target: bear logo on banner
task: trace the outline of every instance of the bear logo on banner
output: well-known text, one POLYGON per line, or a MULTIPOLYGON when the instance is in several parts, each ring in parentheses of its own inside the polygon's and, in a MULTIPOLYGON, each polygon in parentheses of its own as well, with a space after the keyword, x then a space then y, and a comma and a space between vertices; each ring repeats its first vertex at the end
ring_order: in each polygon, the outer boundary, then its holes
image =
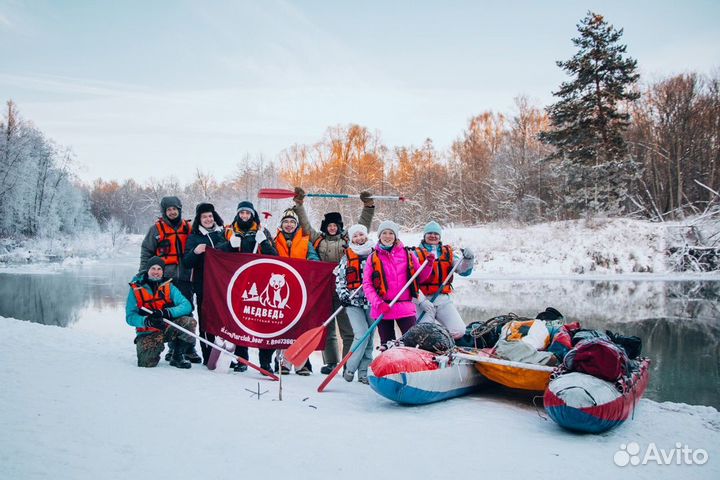
POLYGON ((227 306, 234 320, 243 331, 260 338, 272 338, 283 334, 293 327, 301 318, 307 305, 307 290, 302 277, 291 265, 275 259, 263 258, 246 263, 236 270, 227 288, 227 306), (264 286, 260 292, 258 286, 264 286))

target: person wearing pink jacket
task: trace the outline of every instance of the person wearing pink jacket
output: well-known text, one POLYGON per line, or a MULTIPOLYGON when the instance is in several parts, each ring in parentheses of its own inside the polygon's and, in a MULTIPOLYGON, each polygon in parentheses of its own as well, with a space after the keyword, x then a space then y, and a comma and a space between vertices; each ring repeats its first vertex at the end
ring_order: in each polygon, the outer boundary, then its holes
POLYGON ((374 320, 383 314, 383 319, 378 326, 381 344, 395 339, 395 322, 403 334, 416 323, 416 305, 418 294, 418 284, 428 279, 432 273, 435 256, 431 254, 427 257, 428 263, 415 280, 402 294, 397 302, 391 308, 389 304, 401 290, 420 265, 415 253, 405 248, 398 236, 399 226, 391 221, 383 221, 379 227, 379 241, 367 261, 363 273, 363 290, 371 306, 371 315, 374 320))

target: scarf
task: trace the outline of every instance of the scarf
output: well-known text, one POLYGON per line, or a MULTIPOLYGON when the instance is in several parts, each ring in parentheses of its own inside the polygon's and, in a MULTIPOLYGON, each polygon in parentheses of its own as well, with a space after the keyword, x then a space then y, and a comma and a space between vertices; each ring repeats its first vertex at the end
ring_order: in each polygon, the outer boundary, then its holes
POLYGON ((372 251, 375 245, 369 238, 363 245, 358 245, 354 243, 351 243, 347 246, 354 251, 357 255, 361 257, 365 257, 369 255, 372 251))

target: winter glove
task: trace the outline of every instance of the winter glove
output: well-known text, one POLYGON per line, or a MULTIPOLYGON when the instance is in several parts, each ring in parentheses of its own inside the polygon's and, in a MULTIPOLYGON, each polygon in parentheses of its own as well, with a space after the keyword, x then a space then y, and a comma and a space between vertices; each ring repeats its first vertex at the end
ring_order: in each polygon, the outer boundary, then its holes
POLYGON ((463 259, 470 261, 474 260, 475 256, 473 252, 468 248, 464 248, 463 251, 463 259))
POLYGON ((367 191, 364 191, 360 193, 360 198, 363 203, 364 207, 374 207, 374 200, 372 197, 372 193, 367 191))
POLYGON ((169 309, 167 308, 163 308, 162 311, 162 318, 168 319, 170 320, 174 318, 169 309))
POLYGON ((255 236, 255 241, 257 242, 258 246, 264 241, 267 239, 263 228, 260 228, 257 232, 255 236))
POLYGON ((159 310, 154 310, 153 313, 148 316, 145 321, 145 326, 149 328, 153 328, 161 330, 165 329, 166 325, 162 319, 162 312, 159 310))
POLYGON ((426 256, 426 259, 428 263, 428 267, 433 264, 436 260, 436 256, 435 253, 431 252, 426 256))
POLYGON ((242 241, 241 237, 237 236, 238 235, 233 235, 230 239, 230 243, 233 248, 240 248, 241 246, 242 241))
POLYGON ((429 299, 425 298, 425 299, 419 302, 418 305, 425 313, 427 316, 434 317, 436 311, 436 307, 435 306, 429 299))
POLYGON ((293 199, 296 204, 301 205, 303 204, 305 196, 305 191, 300 187, 295 187, 294 190, 295 195, 294 195, 293 199))
POLYGON ((378 309, 381 315, 383 315, 389 312, 391 309, 390 305, 387 303, 384 302, 380 304, 378 309))

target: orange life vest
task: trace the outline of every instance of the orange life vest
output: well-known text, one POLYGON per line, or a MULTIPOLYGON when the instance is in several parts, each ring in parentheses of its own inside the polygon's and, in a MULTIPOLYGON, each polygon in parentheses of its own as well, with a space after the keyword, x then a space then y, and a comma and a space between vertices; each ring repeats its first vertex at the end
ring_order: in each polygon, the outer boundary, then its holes
POLYGON ((308 254, 310 242, 310 236, 303 232, 302 228, 298 228, 294 236, 291 241, 291 246, 289 247, 281 229, 278 229, 275 239, 275 244, 279 257, 306 259, 308 254))
MULTIPOLYGON (((438 292, 442 283, 447 277, 453 266, 454 256, 452 247, 441 244, 441 253, 434 263, 432 275, 423 283, 420 286, 421 291, 426 295, 432 295, 438 292)), ((428 252, 425 248, 417 247, 415 251, 421 264, 427 257, 428 252)), ((451 293, 452 289, 452 284, 453 278, 451 276, 447 283, 443 286, 442 293, 447 294, 451 293)))
POLYGON ((184 252, 188 237, 191 232, 191 224, 189 220, 181 220, 180 224, 177 231, 161 219, 158 219, 155 225, 159 236, 155 254, 163 259, 166 265, 176 265, 180 263, 180 258, 184 252))
POLYGON ((362 285, 362 263, 360 257, 350 248, 346 248, 346 255, 347 264, 346 269, 346 281, 348 290, 354 290, 358 288, 362 285))
MULTIPOLYGON (((387 280, 382 265, 382 263, 376 251, 373 251, 369 259, 371 263, 373 271, 372 276, 373 286, 380 297, 384 299, 387 294, 387 280)), ((409 280, 415 273, 415 269, 410 250, 406 248, 405 251, 407 255, 407 275, 409 280)), ((414 279, 409 288, 412 297, 417 298, 419 289, 417 279, 414 279)))
MULTIPOLYGON (((141 310, 143 307, 150 310, 162 310, 173 305, 171 297, 171 281, 166 281, 160 285, 154 294, 140 285, 132 282, 130 286, 136 299, 138 310, 141 310)), ((161 330, 151 327, 140 327, 135 330, 139 333, 146 332, 158 332, 161 330)))

